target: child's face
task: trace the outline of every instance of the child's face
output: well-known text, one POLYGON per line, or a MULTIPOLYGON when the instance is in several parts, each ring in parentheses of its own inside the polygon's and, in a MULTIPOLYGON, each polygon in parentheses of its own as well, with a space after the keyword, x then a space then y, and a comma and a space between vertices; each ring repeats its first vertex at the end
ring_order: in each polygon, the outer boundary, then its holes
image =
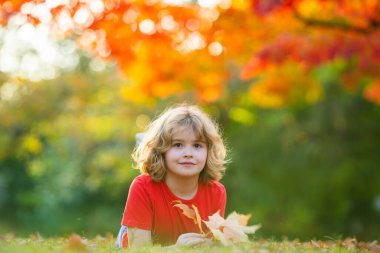
POLYGON ((173 132, 172 141, 170 148, 165 154, 165 162, 167 169, 167 176, 194 177, 198 178, 200 173, 205 166, 207 157, 208 149, 206 142, 203 140, 201 140, 195 135, 193 129, 181 127, 173 132))

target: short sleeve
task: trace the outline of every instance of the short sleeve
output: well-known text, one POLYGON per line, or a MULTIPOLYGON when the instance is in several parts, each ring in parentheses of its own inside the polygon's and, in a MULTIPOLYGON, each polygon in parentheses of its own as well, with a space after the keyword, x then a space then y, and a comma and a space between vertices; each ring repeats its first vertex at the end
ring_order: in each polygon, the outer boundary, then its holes
POLYGON ((227 197, 226 190, 224 186, 221 183, 220 186, 220 198, 218 210, 220 210, 220 214, 223 218, 225 214, 225 212, 227 197))
POLYGON ((128 196, 123 216, 122 223, 123 226, 133 227, 146 230, 152 230, 153 210, 151 198, 149 195, 146 185, 147 182, 140 176, 135 178, 132 183, 130 187, 128 196))

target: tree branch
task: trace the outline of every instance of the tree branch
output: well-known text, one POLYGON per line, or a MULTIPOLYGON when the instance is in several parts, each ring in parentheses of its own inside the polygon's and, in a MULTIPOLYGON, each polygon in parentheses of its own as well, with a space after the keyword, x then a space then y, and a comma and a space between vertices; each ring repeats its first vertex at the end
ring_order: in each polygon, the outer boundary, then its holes
POLYGON ((362 27, 356 26, 345 21, 346 20, 337 19, 325 20, 314 18, 304 17, 306 16, 301 15, 298 11, 294 11, 294 13, 295 17, 306 25, 323 27, 328 28, 334 28, 346 31, 351 31, 362 34, 367 34, 371 33, 375 29, 380 27, 380 23, 378 22, 374 22, 371 20, 369 27, 364 28, 362 27))

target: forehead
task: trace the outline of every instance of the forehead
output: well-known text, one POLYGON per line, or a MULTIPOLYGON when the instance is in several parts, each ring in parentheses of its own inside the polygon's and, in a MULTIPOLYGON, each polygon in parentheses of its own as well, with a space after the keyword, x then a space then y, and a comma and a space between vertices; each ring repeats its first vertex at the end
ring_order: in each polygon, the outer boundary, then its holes
POLYGON ((204 141, 205 139, 202 133, 199 132, 193 129, 193 127, 189 126, 179 126, 174 129, 173 129, 171 137, 172 137, 172 140, 191 140, 204 141))

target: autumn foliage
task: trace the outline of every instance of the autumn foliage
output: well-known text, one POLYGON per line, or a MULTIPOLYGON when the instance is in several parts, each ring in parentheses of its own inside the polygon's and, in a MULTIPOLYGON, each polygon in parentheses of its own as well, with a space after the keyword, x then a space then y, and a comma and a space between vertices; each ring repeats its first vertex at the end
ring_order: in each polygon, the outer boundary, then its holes
POLYGON ((122 74, 127 81, 119 87, 121 96, 127 100, 142 103, 175 95, 186 98, 190 96, 203 103, 212 102, 226 95, 226 91, 237 71, 242 82, 247 82, 247 86, 252 103, 265 107, 281 107, 297 101, 312 103, 318 100, 323 94, 322 82, 315 71, 327 65, 339 64, 339 82, 347 91, 362 90, 365 98, 380 105, 380 0, 345 0, 335 1, 313 0, 240 0, 200 1, 196 4, 173 5, 160 0, 146 1, 97 0, 91 1, 49 1, 35 0, 33 1, 4 1, 0 6, 0 21, 4 26, 12 15, 19 13, 27 16, 29 21, 36 25, 48 25, 52 33, 59 38, 76 37, 78 45, 102 58, 116 61, 122 74))

